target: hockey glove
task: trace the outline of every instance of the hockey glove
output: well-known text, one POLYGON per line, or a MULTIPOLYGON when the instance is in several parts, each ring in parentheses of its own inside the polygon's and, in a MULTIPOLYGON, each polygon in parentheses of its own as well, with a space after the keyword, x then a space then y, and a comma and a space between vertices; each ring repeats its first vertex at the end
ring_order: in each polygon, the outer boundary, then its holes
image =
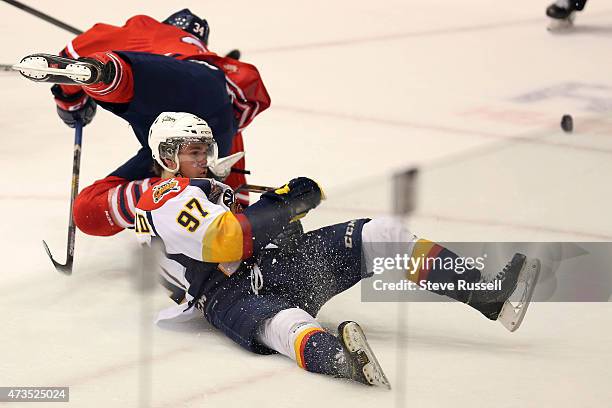
POLYGON ((290 210, 290 215, 292 220, 298 219, 304 216, 307 212, 320 204, 321 200, 325 198, 324 194, 320 187, 314 180, 304 177, 299 177, 292 180, 284 186, 276 190, 264 193, 261 197, 277 201, 281 203, 290 210))
POLYGON ((51 89, 53 95, 54 95, 57 108, 57 113, 64 123, 71 128, 74 128, 77 120, 80 120, 84 126, 90 123, 95 115, 97 106, 97 104, 82 90, 74 94, 68 95, 64 93, 60 85, 55 84, 51 89))
POLYGON ((290 234, 292 238, 301 234, 301 226, 296 221, 318 205, 325 196, 316 182, 303 176, 292 180, 282 188, 264 193, 256 203, 244 209, 243 215, 248 219, 252 237, 253 253, 256 253, 288 230, 293 230, 290 234))
POLYGON ((279 247, 287 246, 288 245, 304 233, 304 230, 301 221, 297 220, 289 223, 282 232, 275 237, 271 242, 273 244, 279 247))

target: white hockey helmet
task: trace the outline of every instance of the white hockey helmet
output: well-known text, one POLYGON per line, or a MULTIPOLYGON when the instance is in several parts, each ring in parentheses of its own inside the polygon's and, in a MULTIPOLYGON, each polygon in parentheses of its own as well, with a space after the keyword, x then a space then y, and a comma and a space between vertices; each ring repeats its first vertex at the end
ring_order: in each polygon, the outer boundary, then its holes
POLYGON ((151 150, 153 159, 164 169, 174 174, 179 171, 179 161, 178 157, 180 146, 187 143, 204 143, 208 145, 207 154, 207 165, 209 166, 217 162, 218 150, 212 131, 207 122, 195 115, 184 112, 162 112, 155 120, 150 128, 148 139, 148 143, 151 150), (163 159, 169 159, 173 161, 177 164, 177 169, 172 169, 166 166, 163 159))

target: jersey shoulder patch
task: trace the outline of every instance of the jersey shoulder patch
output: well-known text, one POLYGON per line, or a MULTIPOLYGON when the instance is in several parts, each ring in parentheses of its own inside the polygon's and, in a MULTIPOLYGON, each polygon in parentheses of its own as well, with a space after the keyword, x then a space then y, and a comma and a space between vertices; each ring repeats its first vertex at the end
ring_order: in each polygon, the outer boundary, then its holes
POLYGON ((187 178, 172 178, 170 179, 163 179, 152 185, 142 196, 138 202, 137 208, 147 211, 151 211, 160 208, 169 200, 185 191, 186 187, 190 185, 190 180, 187 178))

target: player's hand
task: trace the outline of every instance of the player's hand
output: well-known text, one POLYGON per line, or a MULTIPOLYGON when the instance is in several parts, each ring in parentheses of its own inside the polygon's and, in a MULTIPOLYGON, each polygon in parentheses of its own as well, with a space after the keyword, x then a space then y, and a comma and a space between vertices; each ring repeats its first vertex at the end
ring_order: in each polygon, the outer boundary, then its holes
POLYGON ((291 214, 293 219, 301 218, 306 213, 320 204, 321 200, 325 198, 324 194, 318 183, 311 179, 304 177, 299 177, 292 180, 284 186, 273 191, 265 193, 261 196, 285 203, 291 210, 291 214))
POLYGON ((90 123, 95 115, 97 104, 86 94, 82 90, 74 94, 69 95, 65 94, 60 86, 56 84, 51 89, 54 96, 57 107, 57 112, 59 116, 66 125, 72 128, 75 127, 77 120, 80 120, 84 126, 90 123))

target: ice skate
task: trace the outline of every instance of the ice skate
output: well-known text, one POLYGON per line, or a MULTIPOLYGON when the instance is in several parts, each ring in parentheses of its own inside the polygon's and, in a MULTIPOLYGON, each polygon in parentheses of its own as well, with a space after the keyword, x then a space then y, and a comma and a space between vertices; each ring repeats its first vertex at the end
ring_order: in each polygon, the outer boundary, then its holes
POLYGON ((492 279, 482 279, 482 282, 500 282, 501 288, 493 290, 475 290, 471 293, 467 303, 478 310, 491 320, 497 320, 510 331, 514 331, 518 329, 523 319, 534 291, 540 269, 540 262, 536 259, 529 259, 524 255, 517 253, 507 265, 492 279), (519 301, 515 307, 509 299, 519 286, 524 287, 519 301))
POLYGON ((115 69, 114 64, 110 63, 104 64, 94 59, 88 58, 83 58, 78 60, 47 54, 33 54, 23 58, 18 64, 13 65, 13 69, 18 71, 25 77, 36 82, 45 82, 70 85, 89 85, 102 82, 105 83, 111 83, 115 76, 115 69))
POLYGON ((569 0, 559 0, 552 4, 546 9, 546 14, 551 19, 547 30, 555 31, 568 29, 572 27, 575 17, 576 12, 569 0))
POLYGON ((522 288, 521 298, 514 305, 510 300, 506 300, 500 312, 497 320, 507 329, 512 332, 519 328, 526 313, 537 283, 539 276, 541 265, 539 259, 527 259, 523 267, 519 276, 519 284, 522 288))
POLYGON ((339 338, 344 350, 349 370, 349 378, 367 385, 380 386, 390 389, 392 388, 367 341, 364 333, 360 326, 355 322, 351 321, 347 321, 340 324, 338 328, 339 338))

